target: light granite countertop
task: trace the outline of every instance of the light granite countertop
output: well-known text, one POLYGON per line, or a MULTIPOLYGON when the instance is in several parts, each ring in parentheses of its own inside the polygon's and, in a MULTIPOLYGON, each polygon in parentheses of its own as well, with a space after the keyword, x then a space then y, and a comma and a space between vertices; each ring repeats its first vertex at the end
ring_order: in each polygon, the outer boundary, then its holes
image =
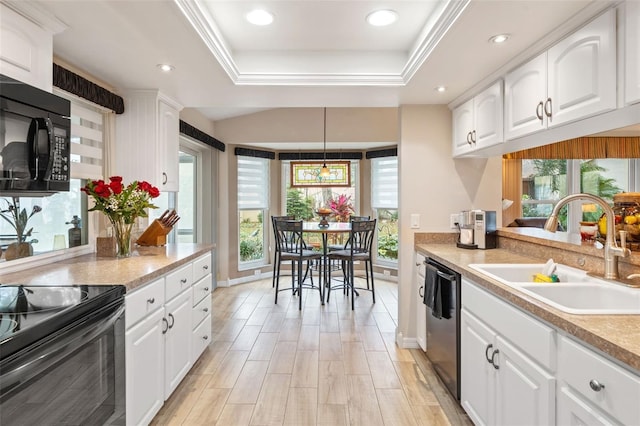
POLYGON ((126 286, 128 292, 159 277, 178 267, 191 261, 204 254, 211 253, 215 246, 211 244, 201 244, 179 243, 158 247, 136 247, 131 256, 126 258, 118 258, 98 257, 94 254, 82 255, 23 271, 0 275, 0 284, 47 285, 74 285, 78 284, 101 285, 110 285, 117 284, 126 286))
POLYGON ((541 263, 540 259, 516 254, 506 249, 476 250, 461 249, 450 243, 426 243, 414 245, 417 252, 430 257, 459 272, 470 280, 509 302, 530 313, 565 333, 579 339, 636 370, 640 371, 640 315, 576 315, 565 313, 482 274, 468 267, 469 264, 480 263, 541 263))

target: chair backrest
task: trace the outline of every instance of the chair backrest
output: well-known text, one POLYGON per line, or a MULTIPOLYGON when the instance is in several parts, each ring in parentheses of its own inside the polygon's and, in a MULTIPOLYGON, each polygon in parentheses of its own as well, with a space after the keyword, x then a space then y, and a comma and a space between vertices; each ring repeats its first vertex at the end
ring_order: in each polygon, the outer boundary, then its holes
POLYGON ((303 220, 296 221, 294 220, 274 220, 274 227, 276 234, 276 247, 283 253, 294 253, 302 255, 305 246, 303 238, 303 220))
POLYGON ((370 216, 350 216, 350 221, 366 221, 370 220, 370 216))
POLYGON ((271 218, 272 226, 274 234, 275 240, 275 247, 276 251, 280 251, 280 250, 277 231, 276 233, 275 221, 280 220, 295 220, 295 216, 291 215, 279 216, 273 216, 272 214, 271 218))
POLYGON ((351 225, 350 240, 351 253, 369 253, 370 255, 373 245, 373 240, 376 228, 377 219, 371 219, 373 220, 352 221, 351 225))

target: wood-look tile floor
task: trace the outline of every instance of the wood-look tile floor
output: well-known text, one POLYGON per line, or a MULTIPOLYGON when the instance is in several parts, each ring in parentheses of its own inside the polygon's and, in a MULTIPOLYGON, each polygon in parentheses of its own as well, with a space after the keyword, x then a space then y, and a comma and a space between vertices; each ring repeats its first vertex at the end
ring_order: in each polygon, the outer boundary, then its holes
POLYGON ((303 291, 303 310, 298 311, 298 298, 289 291, 279 293, 278 304, 274 304, 274 292, 269 279, 227 288, 218 288, 213 292, 212 343, 153 420, 152 425, 332 425, 470 425, 468 419, 439 382, 422 350, 401 349, 395 343, 395 331, 397 323, 397 284, 376 279, 376 303, 372 304, 371 293, 364 291, 356 299, 355 311, 351 310, 349 299, 339 291, 332 292, 330 303, 321 306, 317 291, 303 291))

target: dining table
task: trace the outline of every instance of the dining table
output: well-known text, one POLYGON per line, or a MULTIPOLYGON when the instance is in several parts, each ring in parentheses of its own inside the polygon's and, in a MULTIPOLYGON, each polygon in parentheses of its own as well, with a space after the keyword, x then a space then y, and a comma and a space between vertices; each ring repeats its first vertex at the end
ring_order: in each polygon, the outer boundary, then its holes
POLYGON ((320 226, 320 222, 305 222, 303 224, 303 233, 320 233, 322 241, 323 265, 323 274, 322 281, 326 287, 330 285, 329 280, 329 268, 330 266, 328 256, 328 236, 331 234, 343 234, 351 232, 351 222, 328 222, 328 226, 320 226))

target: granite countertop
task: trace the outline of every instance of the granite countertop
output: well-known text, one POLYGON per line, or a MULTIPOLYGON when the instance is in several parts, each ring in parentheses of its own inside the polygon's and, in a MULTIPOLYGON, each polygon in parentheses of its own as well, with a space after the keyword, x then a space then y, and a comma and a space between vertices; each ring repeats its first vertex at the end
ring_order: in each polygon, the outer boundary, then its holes
POLYGON ((516 254, 504 249, 478 250, 467 250, 458 248, 453 244, 426 243, 414 245, 417 252, 430 257, 459 272, 473 282, 557 328, 583 341, 636 370, 640 370, 640 315, 576 315, 565 313, 521 292, 484 275, 468 267, 470 263, 543 263, 539 259, 516 254))
POLYGON ((178 267, 191 261, 200 256, 211 252, 215 246, 211 244, 200 244, 180 243, 171 244, 161 247, 136 247, 131 256, 126 258, 118 258, 98 257, 94 254, 83 255, 18 272, 0 275, 0 284, 48 285, 73 285, 77 284, 106 285, 120 284, 125 285, 128 292, 161 276, 178 267))

